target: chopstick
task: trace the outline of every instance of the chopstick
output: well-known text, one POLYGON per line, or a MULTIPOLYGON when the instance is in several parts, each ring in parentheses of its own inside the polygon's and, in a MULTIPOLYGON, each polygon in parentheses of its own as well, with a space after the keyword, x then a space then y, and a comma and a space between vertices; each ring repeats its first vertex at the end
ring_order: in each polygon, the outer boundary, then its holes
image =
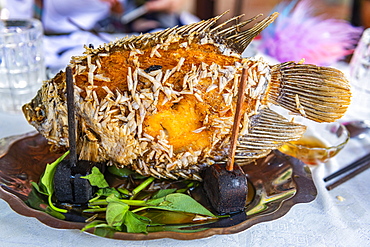
POLYGON ((349 171, 359 166, 365 162, 368 161, 370 161, 370 153, 366 155, 359 159, 347 166, 330 175, 325 178, 324 179, 325 182, 327 182, 349 171))
POLYGON ((370 168, 370 153, 366 155, 347 166, 330 175, 323 179, 326 183, 327 182, 342 175, 346 173, 348 173, 348 174, 342 177, 335 182, 331 184, 326 186, 327 190, 331 190, 347 181, 352 178, 361 173, 367 169, 370 168))
POLYGON ((370 168, 370 161, 367 162, 363 164, 366 164, 362 166, 361 166, 357 169, 351 172, 347 175, 343 177, 335 182, 331 184, 326 186, 327 191, 328 190, 331 190, 347 181, 361 173, 369 168, 370 168))

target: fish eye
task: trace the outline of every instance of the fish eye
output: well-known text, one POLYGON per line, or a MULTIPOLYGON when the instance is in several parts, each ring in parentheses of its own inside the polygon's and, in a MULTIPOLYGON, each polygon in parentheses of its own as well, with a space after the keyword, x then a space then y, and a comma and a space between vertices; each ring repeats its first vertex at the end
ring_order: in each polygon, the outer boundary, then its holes
POLYGON ((35 116, 36 120, 40 122, 44 120, 45 116, 45 112, 44 109, 43 109, 40 107, 36 107, 35 110, 35 116))

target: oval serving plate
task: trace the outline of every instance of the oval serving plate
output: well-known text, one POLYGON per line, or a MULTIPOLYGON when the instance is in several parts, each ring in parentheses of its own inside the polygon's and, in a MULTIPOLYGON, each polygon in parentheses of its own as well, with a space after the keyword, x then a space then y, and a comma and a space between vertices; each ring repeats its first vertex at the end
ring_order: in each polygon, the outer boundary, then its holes
MULTIPOLYGON (((139 234, 116 232, 111 238, 125 240, 143 240, 169 238, 183 240, 198 239, 220 234, 231 234, 243 231, 255 224, 280 218, 288 212, 292 206, 298 203, 307 203, 316 199, 317 191, 312 179, 310 170, 304 163, 297 159, 283 154, 278 151, 273 151, 269 156, 259 159, 256 163, 242 167, 248 178, 252 192, 249 196, 250 200, 244 212, 236 214, 229 218, 223 218, 217 221, 199 226, 184 227, 175 231, 171 231, 164 227, 165 231, 152 232, 145 234, 139 234)), ((33 209, 25 203, 32 189, 31 180, 37 183, 47 164, 53 162, 60 154, 51 153, 45 138, 35 132, 27 133, 27 134, 0 139, 0 197, 6 201, 14 211, 22 215, 36 218, 41 222, 53 228, 66 229, 82 229, 85 224, 83 223, 60 220, 44 212, 33 209)), ((93 234, 93 228, 86 231, 93 234)))

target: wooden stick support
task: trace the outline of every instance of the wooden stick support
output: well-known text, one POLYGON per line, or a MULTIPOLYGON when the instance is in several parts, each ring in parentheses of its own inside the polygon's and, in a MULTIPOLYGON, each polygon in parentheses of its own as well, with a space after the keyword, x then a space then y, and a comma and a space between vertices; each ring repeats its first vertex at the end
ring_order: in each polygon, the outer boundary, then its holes
POLYGON ((75 116, 74 95, 73 75, 72 68, 68 66, 66 68, 66 80, 67 98, 67 102, 68 122, 69 144, 70 152, 69 157, 70 155, 70 163, 71 167, 73 167, 77 165, 77 161, 76 140, 76 129, 75 116))
POLYGON ((247 78, 246 73, 247 75, 247 70, 243 67, 242 75, 238 90, 238 95, 236 109, 234 117, 233 130, 232 128, 231 145, 228 160, 226 168, 229 171, 233 171, 234 167, 235 151, 236 151, 237 141, 239 133, 240 123, 242 115, 242 107, 244 100, 245 96, 246 82, 247 78))

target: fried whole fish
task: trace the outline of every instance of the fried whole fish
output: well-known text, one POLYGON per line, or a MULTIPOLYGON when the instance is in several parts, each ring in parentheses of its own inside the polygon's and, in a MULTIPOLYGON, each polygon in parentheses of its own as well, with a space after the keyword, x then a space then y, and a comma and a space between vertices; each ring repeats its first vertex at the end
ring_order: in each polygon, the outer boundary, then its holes
MULTIPOLYGON (((181 177, 189 179, 200 179, 198 172, 202 167, 227 158, 239 83, 243 68, 248 71, 246 99, 242 106, 243 116, 235 159, 241 165, 266 155, 286 142, 299 139, 305 130, 304 126, 289 121, 269 108, 271 104, 279 105, 294 113, 319 122, 331 122, 341 117, 349 106, 351 96, 349 83, 341 72, 334 69, 292 62, 270 65, 260 59, 242 58, 241 54, 253 39, 279 15, 274 13, 248 29, 241 31, 242 27, 257 20, 258 16, 242 22, 239 15, 219 25, 215 25, 220 16, 190 25, 168 29, 160 32, 129 37, 95 48, 86 48, 84 55, 73 57, 69 66, 73 69, 77 131, 77 147, 79 159, 100 162, 106 161, 119 167, 128 166, 142 174, 163 178, 177 179, 181 177)), ((45 82, 34 99, 22 107, 26 118, 57 150, 68 149, 68 133, 66 95, 66 77, 64 72, 60 72, 52 79, 45 82)))

